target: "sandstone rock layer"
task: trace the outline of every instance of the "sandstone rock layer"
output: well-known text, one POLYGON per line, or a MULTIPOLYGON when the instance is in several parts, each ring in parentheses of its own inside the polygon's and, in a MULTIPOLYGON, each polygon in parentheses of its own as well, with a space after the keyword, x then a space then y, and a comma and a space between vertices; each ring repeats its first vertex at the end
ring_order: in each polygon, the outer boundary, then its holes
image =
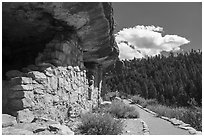
POLYGON ((49 2, 27 3, 23 2, 19 3, 8 3, 4 2, 2 11, 3 19, 2 21, 3 25, 3 63, 7 66, 6 70, 3 67, 3 71, 9 71, 7 69, 19 69, 19 66, 26 66, 34 63, 34 62, 38 56, 38 61, 46 61, 58 66, 64 65, 81 65, 81 62, 93 62, 101 64, 106 67, 107 66, 114 62, 118 55, 118 49, 113 34, 114 25, 113 14, 111 3, 104 3, 98 2, 94 3, 88 2, 77 3, 63 2, 59 3, 55 2, 49 2), (44 52, 44 54, 38 54, 44 52))
POLYGON ((103 3, 99 2, 92 3, 80 2, 76 3, 72 2, 15 2, 4 3, 2 5, 3 43, 3 73, 2 94, 3 98, 2 103, 3 113, 12 116, 6 116, 9 120, 4 125, 3 134, 63 134, 74 134, 68 127, 62 125, 66 120, 78 117, 80 114, 90 110, 101 102, 102 72, 104 68, 115 62, 118 57, 118 51, 113 34, 114 26, 113 11, 110 3, 103 3), (42 124, 36 123, 36 119, 50 119, 42 124), (57 121, 59 123, 48 123, 49 120, 57 121))

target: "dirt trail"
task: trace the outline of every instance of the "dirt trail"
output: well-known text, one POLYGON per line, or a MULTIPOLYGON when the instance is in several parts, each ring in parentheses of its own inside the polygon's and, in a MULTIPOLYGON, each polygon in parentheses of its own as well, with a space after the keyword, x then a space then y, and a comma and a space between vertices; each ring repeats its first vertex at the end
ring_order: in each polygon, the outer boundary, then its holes
MULTIPOLYGON (((140 118, 144 121, 145 121, 149 129, 150 135, 190 135, 188 131, 186 130, 180 129, 174 126, 169 122, 154 116, 151 114, 142 109, 135 105, 130 105, 135 107, 137 107, 135 108, 139 111, 140 115, 140 118)), ((126 103, 128 103, 128 101, 123 101, 126 103)))

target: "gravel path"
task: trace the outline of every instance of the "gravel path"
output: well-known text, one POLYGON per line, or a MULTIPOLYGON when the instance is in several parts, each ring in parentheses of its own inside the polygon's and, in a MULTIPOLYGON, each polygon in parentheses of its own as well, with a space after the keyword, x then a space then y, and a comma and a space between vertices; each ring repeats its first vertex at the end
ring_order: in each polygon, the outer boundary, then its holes
MULTIPOLYGON (((130 105, 135 107, 136 107, 136 108, 139 112, 140 116, 140 120, 141 118, 147 125, 149 129, 150 135, 190 135, 188 131, 186 130, 181 129, 174 126, 169 122, 157 117, 156 117, 142 109, 135 105, 130 105)), ((123 101, 126 103, 128 103, 128 101, 123 101)))

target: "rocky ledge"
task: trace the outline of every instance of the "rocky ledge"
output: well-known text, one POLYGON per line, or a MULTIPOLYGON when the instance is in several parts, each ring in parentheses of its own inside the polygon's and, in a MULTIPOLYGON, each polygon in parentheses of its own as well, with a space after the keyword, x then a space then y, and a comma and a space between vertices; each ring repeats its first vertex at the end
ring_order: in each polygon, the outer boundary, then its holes
POLYGON ((16 118, 12 116, 7 114, 3 114, 2 117, 2 134, 5 135, 74 135, 74 132, 70 130, 70 128, 65 125, 60 124, 60 123, 49 119, 43 118, 33 119, 31 123, 17 123, 17 122, 16 118))
POLYGON ((59 39, 68 39, 77 42, 77 46, 83 53, 83 62, 93 62, 101 64, 104 66, 107 66, 112 63, 117 59, 118 55, 118 48, 115 42, 113 32, 114 28, 113 11, 111 3, 104 3, 98 2, 94 3, 78 2, 80 3, 67 2, 63 2, 59 3, 55 2, 31 2, 8 3, 4 2, 2 10, 3 38, 3 64, 7 65, 6 68, 19 69, 14 67, 16 67, 24 65, 27 62, 34 64, 33 62, 38 55, 38 53, 43 51, 45 49, 45 45, 57 37, 59 39), (9 65, 6 64, 9 62, 9 65))

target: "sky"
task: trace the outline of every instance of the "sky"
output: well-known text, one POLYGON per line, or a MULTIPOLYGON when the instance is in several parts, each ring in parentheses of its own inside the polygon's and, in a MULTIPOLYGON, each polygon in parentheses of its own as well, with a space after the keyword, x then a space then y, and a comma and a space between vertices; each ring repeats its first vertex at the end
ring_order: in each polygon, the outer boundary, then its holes
POLYGON ((154 50, 159 48, 157 47, 160 46, 160 50, 165 49, 170 45, 169 40, 174 46, 171 50, 178 49, 182 49, 185 51, 192 49, 202 49, 202 4, 197 2, 193 3, 187 2, 183 3, 157 2, 149 3, 151 2, 138 3, 140 2, 113 2, 114 16, 116 24, 116 28, 115 33, 120 32, 118 31, 123 30, 118 35, 119 41, 117 41, 117 35, 116 38, 116 42, 126 41, 130 42, 128 43, 122 43, 122 48, 125 44, 130 47, 130 45, 135 48, 126 50, 139 50, 139 54, 144 47, 141 47, 142 44, 149 48, 148 44, 152 44, 153 42, 154 47, 150 49, 152 51, 147 53, 147 47, 144 51, 146 55, 150 53, 153 55, 157 54, 158 50, 154 50), (155 28, 153 29, 145 28, 144 26, 151 26, 155 28), (132 28, 130 29, 122 30, 123 28, 132 28), (143 30, 140 29, 143 24, 143 30), (166 37, 170 37, 167 41, 166 37), (152 35, 148 37, 147 34, 152 35), (136 38, 138 40, 132 40, 136 38), (160 44, 157 44, 159 40, 160 44), (158 27, 160 29, 158 32, 158 27), (174 42, 171 41, 172 40, 173 38, 174 42), (165 45, 168 43, 169 45, 165 45), (138 26, 135 28, 133 27, 138 26))

